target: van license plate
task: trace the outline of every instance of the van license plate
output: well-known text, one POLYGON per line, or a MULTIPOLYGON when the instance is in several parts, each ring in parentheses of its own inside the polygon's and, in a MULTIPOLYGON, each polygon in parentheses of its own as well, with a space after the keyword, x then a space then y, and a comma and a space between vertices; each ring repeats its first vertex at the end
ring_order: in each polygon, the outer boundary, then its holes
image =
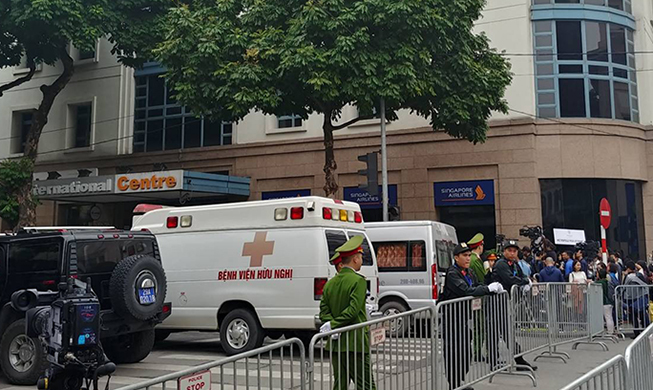
POLYGON ((147 305, 155 303, 156 297, 154 293, 154 288, 141 288, 143 289, 139 289, 139 296, 140 304, 147 305))

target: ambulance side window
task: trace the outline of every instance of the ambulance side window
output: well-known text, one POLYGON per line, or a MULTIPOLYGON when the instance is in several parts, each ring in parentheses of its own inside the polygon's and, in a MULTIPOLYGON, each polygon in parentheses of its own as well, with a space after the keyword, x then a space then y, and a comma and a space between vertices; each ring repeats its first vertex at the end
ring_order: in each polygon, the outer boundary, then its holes
POLYGON ((327 230, 325 233, 329 252, 329 259, 335 254, 335 250, 346 242, 347 238, 344 232, 342 231, 327 230))

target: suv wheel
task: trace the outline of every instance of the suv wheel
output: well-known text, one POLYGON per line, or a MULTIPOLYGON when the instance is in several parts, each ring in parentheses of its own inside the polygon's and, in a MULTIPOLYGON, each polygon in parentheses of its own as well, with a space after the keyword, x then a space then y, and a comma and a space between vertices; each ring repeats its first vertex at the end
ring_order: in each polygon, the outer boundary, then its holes
POLYGON ((122 316, 135 319, 140 321, 150 319, 160 313, 163 307, 167 288, 165 272, 160 262, 152 257, 143 255, 137 255, 125 258, 117 264, 112 273, 110 280, 110 296, 113 309, 122 316))
POLYGON ((220 325, 220 336, 221 344, 227 355, 230 356, 258 348, 262 346, 265 335, 263 330, 256 316, 248 310, 242 309, 237 309, 228 313, 220 325))
POLYGON ((47 362, 45 353, 38 339, 29 337, 25 333, 25 320, 21 319, 8 326, 3 335, 0 344, 0 364, 5 375, 10 383, 20 385, 35 385, 46 367, 47 362))
POLYGON ((152 350, 155 342, 155 332, 152 328, 151 330, 123 335, 103 340, 102 344, 106 355, 113 363, 120 364, 127 364, 138 363, 147 357, 152 350))

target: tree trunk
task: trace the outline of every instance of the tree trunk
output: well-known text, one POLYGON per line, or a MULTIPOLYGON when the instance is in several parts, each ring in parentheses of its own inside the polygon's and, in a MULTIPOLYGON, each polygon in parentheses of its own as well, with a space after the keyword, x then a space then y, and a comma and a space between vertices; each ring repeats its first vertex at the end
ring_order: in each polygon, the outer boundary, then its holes
MULTIPOLYGON (((24 157, 29 159, 33 166, 36 161, 40 136, 48 120, 48 116, 54 102, 59 93, 63 90, 70 81, 74 73, 74 64, 72 59, 65 49, 61 49, 60 54, 60 59, 64 68, 61 75, 50 85, 42 85, 40 89, 43 95, 42 100, 38 108, 34 113, 32 123, 27 136, 24 152, 24 157)), ((16 229, 26 226, 34 226, 36 222, 36 203, 32 196, 32 177, 18 190, 16 197, 20 204, 19 213, 19 219, 16 229)))
POLYGON ((323 170, 325 174, 325 184, 323 188, 325 192, 325 197, 332 197, 338 192, 338 185, 336 182, 334 173, 337 169, 337 164, 334 155, 334 140, 333 133, 334 129, 331 120, 331 111, 324 112, 323 130, 324 134, 325 158, 325 164, 323 170))

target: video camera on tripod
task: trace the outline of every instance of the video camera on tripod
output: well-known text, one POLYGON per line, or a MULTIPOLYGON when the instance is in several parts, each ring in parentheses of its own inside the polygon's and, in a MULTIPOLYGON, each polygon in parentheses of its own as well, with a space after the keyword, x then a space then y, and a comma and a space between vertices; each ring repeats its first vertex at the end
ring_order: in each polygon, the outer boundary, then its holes
POLYGON ((596 241, 588 241, 586 242, 580 242, 575 245, 575 251, 582 251, 583 257, 589 261, 593 261, 592 260, 599 256, 600 250, 600 243, 596 241))
POLYGON ((115 371, 115 364, 108 360, 100 343, 100 302, 91 288, 90 279, 86 283, 70 277, 67 282, 60 283, 58 292, 43 292, 32 289, 16 291, 11 298, 11 303, 14 309, 26 313, 26 334, 31 337, 38 337, 46 351, 49 367, 39 381, 37 385, 39 389, 70 390, 91 389, 97 389, 99 378, 111 374, 115 371))
POLYGON ((544 250, 545 237, 543 231, 542 227, 538 226, 531 227, 525 226, 519 230, 520 236, 526 237, 531 240, 531 253, 535 256, 541 254, 544 250))

